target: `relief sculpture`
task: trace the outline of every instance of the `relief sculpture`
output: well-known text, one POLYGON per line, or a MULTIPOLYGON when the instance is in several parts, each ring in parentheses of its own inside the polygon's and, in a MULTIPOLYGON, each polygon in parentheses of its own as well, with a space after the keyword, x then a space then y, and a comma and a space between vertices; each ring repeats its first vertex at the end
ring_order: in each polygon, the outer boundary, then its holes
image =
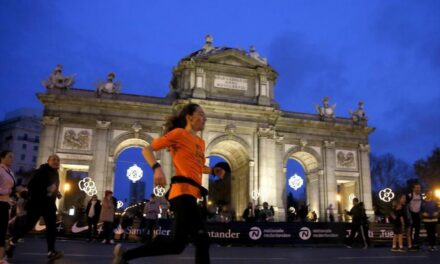
POLYGON ((341 151, 340 150, 337 154, 337 163, 338 167, 347 168, 356 168, 355 160, 355 156, 353 152, 349 152, 345 153, 341 151))
POLYGON ((90 136, 90 132, 86 130, 82 130, 77 133, 74 129, 68 129, 64 131, 63 147, 65 148, 74 149, 85 150, 89 149, 90 136))

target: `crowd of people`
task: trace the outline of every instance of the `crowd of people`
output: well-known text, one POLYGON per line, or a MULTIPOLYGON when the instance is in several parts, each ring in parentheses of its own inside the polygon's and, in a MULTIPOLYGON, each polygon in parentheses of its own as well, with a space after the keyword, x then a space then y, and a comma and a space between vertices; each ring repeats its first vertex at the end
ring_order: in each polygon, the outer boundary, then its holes
POLYGON ((63 252, 55 250, 56 232, 56 222, 57 216, 56 199, 63 197, 59 191, 59 178, 58 171, 60 164, 60 158, 56 155, 52 155, 48 157, 47 163, 43 164, 35 171, 33 176, 26 187, 19 185, 11 168, 13 162, 14 156, 11 151, 6 150, 0 153, 0 264, 8 264, 7 258, 12 258, 19 239, 28 233, 35 225, 41 216, 44 219, 46 227, 47 256, 49 260, 53 260, 63 257, 63 252), (15 217, 10 227, 8 228, 11 216, 15 217), (10 238, 6 241, 7 230, 9 230, 10 238), (11 210, 12 206, 16 210, 11 210))

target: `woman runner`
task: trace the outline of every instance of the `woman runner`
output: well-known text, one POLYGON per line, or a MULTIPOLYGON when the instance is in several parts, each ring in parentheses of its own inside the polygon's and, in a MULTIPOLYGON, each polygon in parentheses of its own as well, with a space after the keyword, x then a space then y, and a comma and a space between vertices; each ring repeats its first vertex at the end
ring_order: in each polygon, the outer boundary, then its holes
POLYGON ((143 149, 143 156, 154 171, 154 185, 166 186, 166 178, 160 165, 152 152, 167 148, 170 149, 176 174, 171 180, 171 185, 168 196, 174 216, 171 241, 156 239, 152 242, 130 250, 124 250, 121 244, 115 246, 113 254, 113 264, 126 263, 130 260, 142 257, 172 254, 180 254, 185 248, 191 236, 195 249, 195 264, 210 264, 209 249, 209 237, 206 230, 204 218, 197 203, 197 199, 207 195, 206 189, 201 186, 202 174, 214 174, 220 178, 224 178, 225 170, 219 167, 210 168, 205 165, 205 141, 196 134, 203 130, 206 122, 206 116, 203 110, 199 105, 191 103, 183 107, 179 114, 168 119, 164 136, 153 141, 151 145, 143 149))

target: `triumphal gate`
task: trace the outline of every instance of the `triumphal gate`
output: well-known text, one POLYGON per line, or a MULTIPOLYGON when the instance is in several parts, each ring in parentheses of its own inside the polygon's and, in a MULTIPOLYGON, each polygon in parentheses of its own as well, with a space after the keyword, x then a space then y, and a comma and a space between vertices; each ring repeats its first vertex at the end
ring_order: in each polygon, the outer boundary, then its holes
MULTIPOLYGON (((277 220, 285 220, 286 204, 286 165, 289 159, 297 160, 304 168, 307 188, 307 202, 312 210, 316 211, 320 219, 325 219, 326 209, 330 204, 344 208, 351 206, 348 198, 355 196, 364 202, 368 213, 372 214, 372 206, 368 136, 373 130, 368 125, 361 101, 349 119, 335 116, 335 105, 331 105, 325 96, 321 104, 317 105, 315 114, 282 111, 273 96, 278 73, 252 47, 248 50, 213 46, 212 37, 207 36, 204 46, 199 50, 180 60, 173 70, 173 75, 167 96, 162 98, 121 93, 121 84, 114 80, 116 74, 110 73, 105 81, 97 85, 96 91, 72 88, 74 81, 73 77, 63 75, 61 64, 57 67, 49 78, 43 82, 48 91, 37 96, 44 105, 43 127, 38 162, 43 164, 50 154, 55 153, 61 158, 61 181, 65 181, 65 171, 72 170, 87 172, 95 183, 98 194, 101 198, 106 189, 112 189, 118 183, 114 181, 115 162, 121 152, 127 148, 148 146, 152 140, 162 134, 165 118, 188 102, 200 104, 204 108, 208 119, 205 129, 200 135, 206 142, 206 158, 213 155, 225 158, 231 169, 231 207, 239 214, 254 197, 259 204, 265 201, 274 206, 277 220)), ((173 175, 172 161, 168 151, 162 151, 157 154, 168 178, 173 175)), ((204 186, 210 182, 204 179, 204 186)))

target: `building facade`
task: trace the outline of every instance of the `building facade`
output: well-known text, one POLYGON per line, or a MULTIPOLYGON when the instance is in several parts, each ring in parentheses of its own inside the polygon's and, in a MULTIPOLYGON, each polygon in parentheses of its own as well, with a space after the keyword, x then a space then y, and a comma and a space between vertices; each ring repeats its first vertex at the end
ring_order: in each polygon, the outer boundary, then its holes
POLYGON ((14 154, 14 161, 12 167, 19 181, 25 182, 28 180, 23 177, 35 169, 37 165, 37 161, 41 129, 41 111, 33 109, 20 109, 16 111, 7 113, 4 121, 0 122, 0 150, 11 150, 14 154))
MULTIPOLYGON (((275 82, 278 74, 252 47, 250 51, 231 48, 212 46, 212 39, 208 36, 203 48, 180 60, 174 69, 168 96, 164 98, 122 94, 110 74, 106 83, 97 87, 97 91, 49 86, 46 93, 37 94, 44 106, 43 127, 38 162, 42 162, 52 153, 58 154, 62 162, 62 172, 70 169, 87 171, 89 176, 93 179, 100 195, 107 189, 112 189, 114 185, 114 168, 117 157, 126 148, 148 146, 152 140, 162 134, 165 118, 189 102, 197 103, 203 107, 208 117, 205 129, 200 135, 206 142, 206 157, 219 156, 227 161, 231 169, 231 188, 230 199, 232 209, 239 214, 253 198, 259 204, 265 201, 274 206, 277 220, 285 219, 286 203, 286 164, 289 159, 295 159, 303 166, 306 174, 307 198, 310 209, 316 211, 320 219, 324 220, 328 204, 340 205, 342 209, 349 208, 348 197, 354 195, 364 202, 368 213, 372 215, 372 206, 368 136, 374 129, 367 126, 362 107, 353 113, 351 118, 335 117, 335 107, 328 104, 328 98, 324 99, 322 106, 316 106, 317 114, 289 112, 280 109, 274 97, 275 82)), ((168 178, 173 175, 172 161, 168 151, 162 151, 157 154, 168 178)), ((206 174, 203 182, 206 188, 209 182, 206 174)))

